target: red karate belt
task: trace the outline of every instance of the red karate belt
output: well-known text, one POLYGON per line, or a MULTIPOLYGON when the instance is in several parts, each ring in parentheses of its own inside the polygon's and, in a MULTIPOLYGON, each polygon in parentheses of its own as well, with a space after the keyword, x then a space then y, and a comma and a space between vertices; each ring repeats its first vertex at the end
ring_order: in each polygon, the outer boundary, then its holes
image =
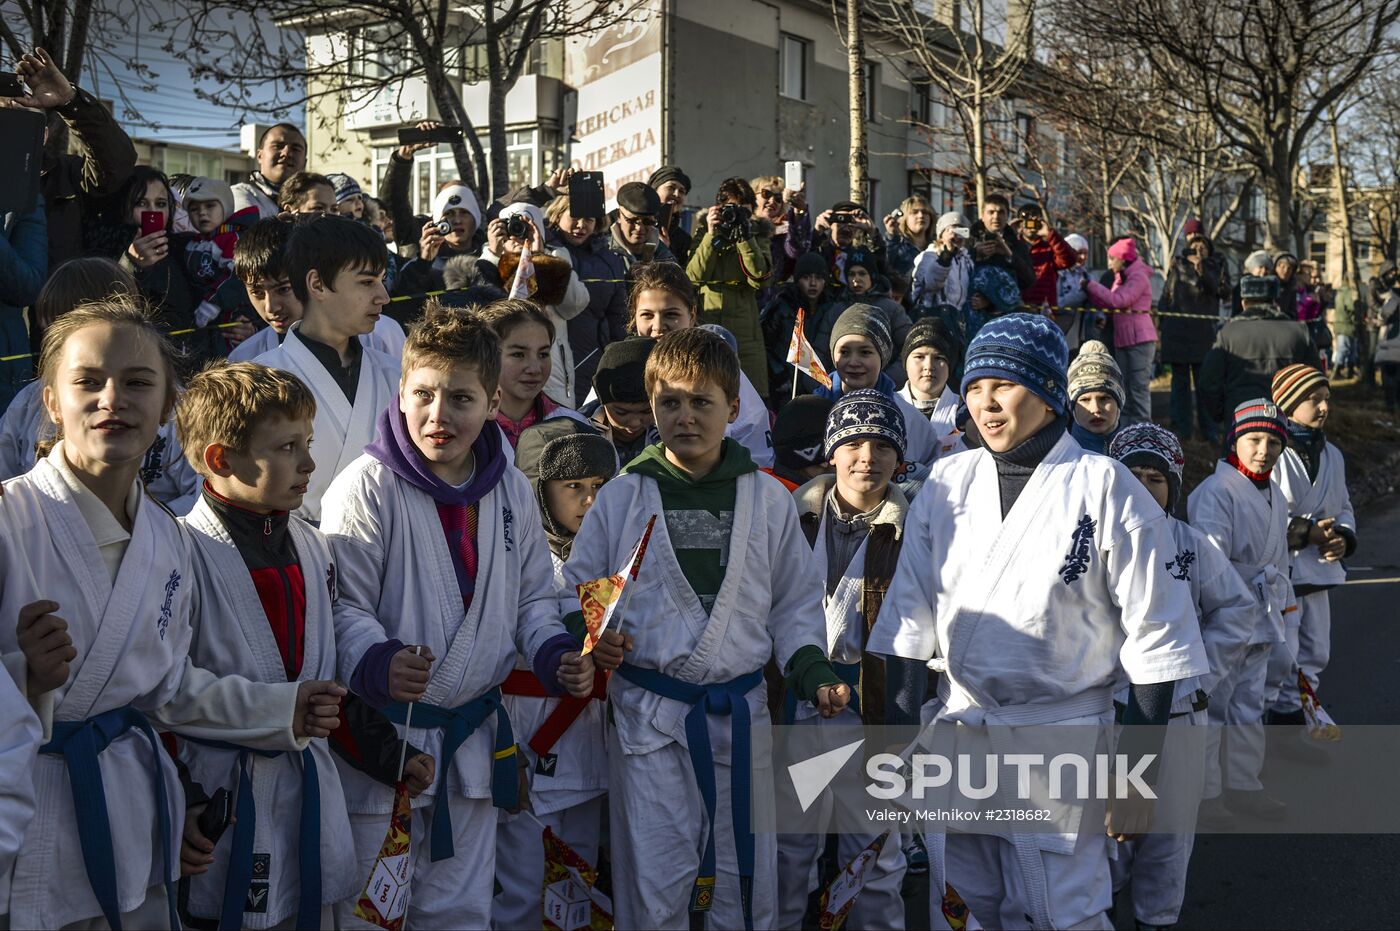
MULTIPOLYGON (((538 757, 549 753, 568 728, 578 719, 591 700, 606 700, 607 674, 601 670, 595 670, 593 688, 589 696, 580 698, 570 695, 563 696, 557 705, 530 740, 528 746, 538 757)), ((550 692, 532 671, 517 669, 511 672, 500 688, 505 695, 542 698, 555 698, 560 697, 550 692)))

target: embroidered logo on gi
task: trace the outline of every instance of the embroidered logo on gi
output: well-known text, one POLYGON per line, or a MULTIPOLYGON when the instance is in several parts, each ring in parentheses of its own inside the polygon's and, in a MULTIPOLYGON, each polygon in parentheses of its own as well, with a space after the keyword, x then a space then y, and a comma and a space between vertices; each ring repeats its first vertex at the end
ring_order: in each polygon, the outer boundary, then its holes
POLYGON ((513 523, 513 511, 507 506, 503 506, 502 510, 503 530, 503 537, 504 547, 506 552, 512 552, 514 544, 512 533, 513 523))
POLYGON ((537 775, 551 777, 555 775, 558 755, 554 753, 546 753, 540 755, 536 764, 535 771, 537 775))
POLYGON ((158 632, 161 639, 165 639, 172 614, 173 597, 179 586, 181 578, 177 570, 172 572, 164 587, 165 595, 158 621, 158 632))
POLYGON ((334 563, 330 563, 327 568, 326 575, 326 581, 329 599, 333 604, 337 599, 337 571, 334 563))
POLYGON ((245 899, 244 912, 260 914, 266 912, 269 898, 270 854, 261 853, 253 855, 252 880, 249 886, 245 899))
POLYGON ((1196 559, 1195 553, 1190 550, 1181 550, 1174 559, 1166 563, 1166 568, 1174 579, 1188 581, 1190 577, 1190 569, 1196 559), (1178 571, 1171 571, 1174 565, 1178 571))
POLYGON ((140 472, 140 478, 144 484, 150 484, 162 475, 161 462, 167 443, 166 437, 158 434, 146 453, 140 472))
POLYGON ((1097 523, 1086 514, 1080 519, 1072 536, 1070 549, 1065 558, 1065 565, 1058 571, 1067 586, 1078 580, 1086 570, 1091 558, 1091 546, 1097 523))

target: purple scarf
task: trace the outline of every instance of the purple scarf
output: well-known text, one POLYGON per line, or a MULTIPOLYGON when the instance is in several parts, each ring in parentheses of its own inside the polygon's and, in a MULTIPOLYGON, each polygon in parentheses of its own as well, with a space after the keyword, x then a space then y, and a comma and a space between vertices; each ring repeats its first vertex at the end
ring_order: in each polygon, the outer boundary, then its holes
POLYGON ((401 478, 430 495, 436 502, 450 506, 463 507, 476 503, 495 487, 503 475, 508 462, 502 451, 501 434, 493 421, 487 421, 472 447, 475 464, 474 475, 464 491, 449 485, 430 471, 427 463, 408 436, 405 417, 392 400, 379 415, 376 439, 365 448, 365 452, 381 462, 401 478))

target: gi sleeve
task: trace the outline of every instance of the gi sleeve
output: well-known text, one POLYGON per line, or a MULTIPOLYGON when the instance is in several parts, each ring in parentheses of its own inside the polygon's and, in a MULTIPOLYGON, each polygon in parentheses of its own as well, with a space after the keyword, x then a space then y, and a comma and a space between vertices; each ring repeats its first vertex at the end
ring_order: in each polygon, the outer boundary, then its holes
POLYGON ((1132 487, 1123 481, 1114 481, 1115 494, 1106 497, 1124 502, 1120 512, 1106 514, 1101 524, 1109 530, 1103 557, 1112 601, 1120 610, 1120 625, 1126 637, 1119 651, 1119 663, 1131 684, 1150 684, 1176 681, 1208 672, 1199 626, 1187 587, 1171 575, 1167 567, 1177 551, 1165 514, 1134 479, 1132 487))
POLYGON ((1196 570, 1200 593, 1198 607, 1202 628, 1202 636, 1210 671, 1199 678, 1201 687, 1209 696, 1227 669, 1233 668, 1241 659, 1255 628, 1258 606, 1251 592, 1224 554, 1214 542, 1197 531, 1196 570))
POLYGON ((933 588, 933 570, 932 534, 940 495, 927 491, 916 498, 905 520, 903 543, 895 573, 867 642, 867 652, 928 662, 937 650, 935 594, 933 588))
POLYGON ((389 639, 378 615, 384 584, 385 569, 383 503, 380 499, 381 489, 370 487, 365 470, 343 473, 331 485, 323 497, 321 529, 330 545, 336 570, 336 599, 332 610, 336 644, 338 678, 349 683, 370 648, 389 639))
MULTIPOLYGON (((797 652, 805 646, 815 646, 824 658, 826 654, 826 621, 822 602, 823 584, 817 574, 811 548, 803 534, 791 495, 774 482, 772 489, 762 488, 758 491, 767 515, 757 515, 756 519, 767 518, 770 523, 768 565, 771 571, 771 602, 766 622, 773 645, 773 655, 780 669, 788 672, 797 652)), ((764 482, 768 481, 764 476, 757 476, 764 482)))

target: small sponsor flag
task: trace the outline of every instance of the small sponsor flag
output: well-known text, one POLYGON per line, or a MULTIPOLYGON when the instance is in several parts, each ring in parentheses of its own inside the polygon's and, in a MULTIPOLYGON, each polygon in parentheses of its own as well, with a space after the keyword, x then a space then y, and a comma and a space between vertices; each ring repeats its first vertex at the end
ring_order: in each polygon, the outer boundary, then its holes
POLYGON ((413 869, 410 842, 411 808, 406 782, 400 779, 395 788, 395 800, 388 830, 372 872, 355 908, 354 916, 388 931, 402 931, 409 895, 413 869))
POLYGON ((945 919, 952 931, 981 931, 981 927, 962 898, 951 885, 945 883, 945 891, 941 904, 943 914, 945 919))
POLYGON ((543 829, 542 837, 545 853, 545 865, 542 896, 542 927, 547 931, 610 931, 614 926, 611 900, 596 889, 597 870, 547 827, 543 829))
POLYGON ((799 371, 815 380, 828 389, 832 389, 832 381, 812 346, 806 339, 804 330, 805 310, 799 307, 786 362, 794 365, 799 371))
POLYGON ((531 251, 528 245, 522 248, 509 296, 513 299, 529 299, 537 286, 531 251))
POLYGON ((819 927, 822 931, 839 931, 864 886, 867 872, 873 865, 890 836, 889 831, 878 837, 860 852, 832 881, 822 894, 819 927))
POLYGON ((600 636, 609 626, 628 582, 636 579, 656 520, 654 513, 650 518, 642 535, 630 553, 626 563, 614 575, 578 584, 577 591, 587 633, 581 654, 587 654, 593 650, 600 636))
POLYGON ((1313 689, 1300 669, 1298 675, 1298 683, 1300 698, 1306 721, 1307 734, 1314 739, 1325 741, 1340 741, 1342 736, 1340 728, 1322 706, 1313 689))

